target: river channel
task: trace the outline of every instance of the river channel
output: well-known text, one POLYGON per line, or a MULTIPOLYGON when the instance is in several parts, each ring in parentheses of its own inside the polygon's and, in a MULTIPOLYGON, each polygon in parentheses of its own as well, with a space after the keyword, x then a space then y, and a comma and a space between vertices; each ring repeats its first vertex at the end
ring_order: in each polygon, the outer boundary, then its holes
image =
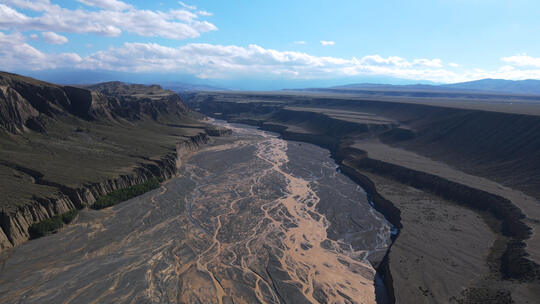
POLYGON ((371 207, 363 190, 338 170, 328 151, 310 144, 286 141, 271 133, 240 125, 226 125, 234 130, 232 136, 217 138, 183 161, 178 170, 178 176, 164 183, 160 188, 103 211, 83 210, 75 222, 53 235, 31 241, 3 254, 0 269, 0 303, 296 303, 375 303, 375 269, 389 246, 391 229, 385 218, 371 207))

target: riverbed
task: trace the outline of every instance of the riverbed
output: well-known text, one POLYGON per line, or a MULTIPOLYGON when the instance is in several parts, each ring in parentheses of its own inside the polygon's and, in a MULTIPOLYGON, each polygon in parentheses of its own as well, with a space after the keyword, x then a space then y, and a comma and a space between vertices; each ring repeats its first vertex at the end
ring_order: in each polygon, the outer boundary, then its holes
POLYGON ((29 242, 3 254, 0 275, 0 303, 375 303, 375 269, 389 247, 391 230, 385 218, 371 207, 363 189, 339 172, 328 151, 310 144, 286 141, 271 133, 240 125, 219 123, 233 129, 233 136, 214 139, 213 143, 183 161, 176 177, 164 183, 160 188, 111 208, 100 211, 84 210, 76 221, 56 234, 29 242))

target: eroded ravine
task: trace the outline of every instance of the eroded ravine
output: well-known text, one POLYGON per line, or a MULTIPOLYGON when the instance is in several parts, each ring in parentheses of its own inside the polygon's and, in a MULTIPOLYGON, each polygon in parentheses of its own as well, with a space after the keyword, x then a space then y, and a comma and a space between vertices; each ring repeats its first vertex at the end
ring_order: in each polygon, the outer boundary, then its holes
POLYGON ((371 208, 362 189, 338 172, 327 151, 310 145, 286 142, 272 134, 249 128, 228 126, 234 128, 234 135, 226 139, 222 138, 182 163, 178 176, 152 192, 101 212, 83 211, 77 222, 57 234, 30 242, 14 250, 5 259, 4 268, 0 276, 0 303, 11 303, 375 303, 374 272, 370 262, 376 262, 387 248, 390 230, 382 216, 371 208))

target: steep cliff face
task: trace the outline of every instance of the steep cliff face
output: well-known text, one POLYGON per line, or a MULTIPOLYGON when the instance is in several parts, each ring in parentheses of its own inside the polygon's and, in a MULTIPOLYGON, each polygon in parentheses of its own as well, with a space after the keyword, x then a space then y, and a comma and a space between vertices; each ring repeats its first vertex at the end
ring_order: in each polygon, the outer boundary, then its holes
POLYGON ((86 119, 94 119, 100 117, 112 118, 111 116, 116 105, 114 101, 108 98, 104 95, 100 93, 79 88, 67 86, 62 88, 70 100, 77 101, 77 102, 72 103, 72 112, 77 116, 86 119))
POLYGON ((442 161, 471 174, 487 177, 500 183, 540 197, 540 177, 537 173, 540 169, 540 116, 495 112, 392 102, 343 100, 327 98, 287 97, 287 103, 265 102, 264 99, 277 99, 285 97, 254 96, 255 102, 235 102, 247 96, 229 96, 224 98, 206 93, 189 97, 188 104, 206 114, 228 119, 242 120, 248 124, 250 118, 257 116, 258 122, 264 120, 269 123, 278 121, 307 127, 312 133, 318 132, 333 138, 350 135, 352 133, 364 133, 367 137, 376 134, 383 142, 410 150, 434 159, 442 161), (305 111, 289 111, 286 106, 311 107, 325 107, 331 109, 344 109, 357 113, 367 113, 390 119, 398 123, 383 125, 379 124, 367 126, 361 123, 348 123, 340 119, 332 119, 326 115, 305 111))
POLYGON ((65 194, 59 193, 59 198, 51 198, 37 199, 19 208, 16 212, 10 213, 0 213, 0 221, 1 227, 10 244, 6 244, 7 248, 19 245, 29 239, 29 235, 28 230, 33 223, 36 223, 76 208, 75 203, 65 194))
POLYGON ((40 113, 51 117, 55 115, 70 111, 72 107, 72 103, 60 86, 17 75, 5 73, 0 73, 0 85, 9 87, 19 93, 19 95, 37 111, 40 113))
POLYGON ((1 85, 0 88, 0 127, 12 133, 18 133, 23 132, 26 128, 26 122, 39 116, 39 112, 25 99, 15 90, 9 86, 1 85))
POLYGON ((188 109, 178 95, 171 91, 163 90, 160 86, 130 85, 109 83, 93 86, 88 89, 69 86, 61 86, 17 75, 0 72, 0 128, 12 133, 20 133, 29 129, 41 132, 45 132, 47 128, 41 116, 52 118, 59 116, 72 116, 86 120, 106 119, 111 120, 120 117, 130 120, 137 120, 148 118, 156 121, 163 117, 172 117, 186 113, 188 109))
POLYGON ((146 116, 156 120, 161 116, 172 115, 180 115, 187 112, 188 108, 183 102, 179 95, 172 91, 164 90, 160 85, 153 85, 127 84, 119 82, 108 82, 85 87, 85 88, 102 94, 109 97, 114 105, 112 108, 113 113, 126 118, 135 119, 140 119, 146 116))
POLYGON ((170 154, 153 163, 142 165, 134 170, 132 174, 126 175, 99 183, 84 185, 77 189, 64 189, 64 191, 59 192, 56 198, 37 198, 11 212, 0 212, 0 252, 6 249, 11 248, 25 242, 30 238, 29 229, 32 224, 36 223, 73 209, 88 206, 94 203, 96 199, 113 191, 126 188, 135 185, 143 183, 153 177, 159 177, 164 179, 168 179, 174 176, 178 167, 184 157, 197 150, 203 145, 210 141, 210 137, 205 132, 197 135, 184 138, 179 141, 177 145, 176 154, 170 154))

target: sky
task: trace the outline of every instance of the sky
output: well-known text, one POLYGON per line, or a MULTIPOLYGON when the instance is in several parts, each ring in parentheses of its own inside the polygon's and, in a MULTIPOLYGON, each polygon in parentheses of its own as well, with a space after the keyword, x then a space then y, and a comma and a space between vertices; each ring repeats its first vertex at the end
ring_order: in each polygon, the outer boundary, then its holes
POLYGON ((0 70, 37 76, 66 82, 88 82, 108 78, 146 82, 156 80, 214 84, 240 88, 275 88, 281 86, 297 87, 315 85, 319 86, 363 82, 408 83, 451 83, 488 78, 512 79, 540 79, 540 1, 524 0, 503 1, 493 0, 411 0, 407 1, 311 0, 227 0, 159 1, 137 0, 0 0, 0 70))

